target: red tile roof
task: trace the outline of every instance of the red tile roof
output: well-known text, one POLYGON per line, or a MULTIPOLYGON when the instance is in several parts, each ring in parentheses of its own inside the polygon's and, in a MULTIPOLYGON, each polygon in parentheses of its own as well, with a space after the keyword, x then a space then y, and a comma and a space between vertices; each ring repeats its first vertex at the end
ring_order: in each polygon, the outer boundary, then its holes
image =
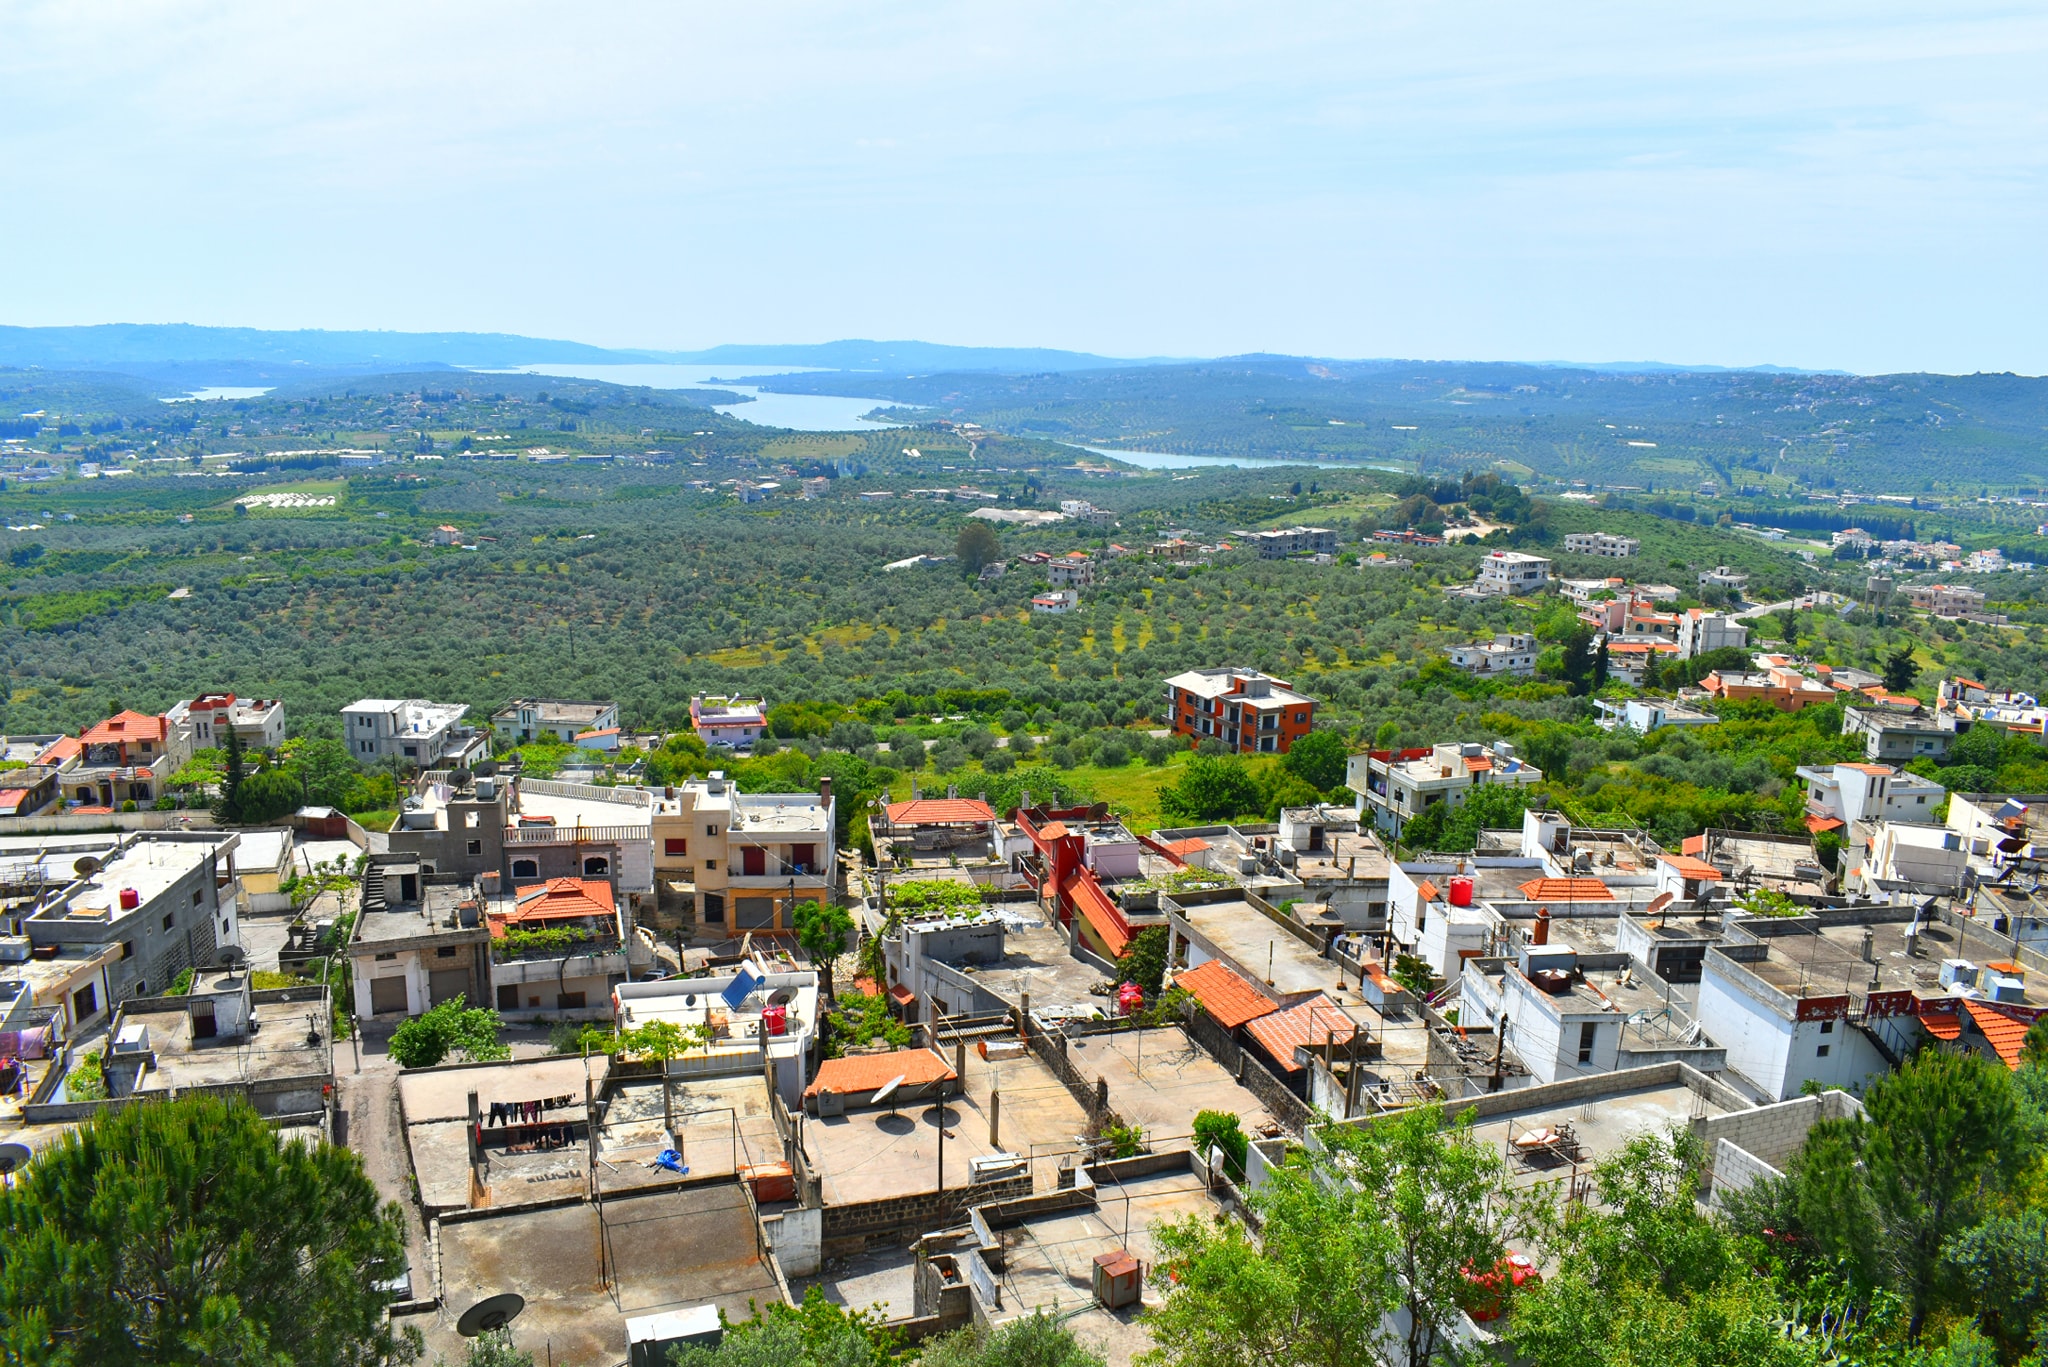
POLYGON ((947 824, 994 821, 996 815, 987 803, 978 800, 953 798, 919 798, 887 805, 887 816, 891 825, 947 824))
POLYGON ((1225 1029, 1232 1029, 1263 1016, 1274 1013, 1278 1008, 1247 980, 1221 960, 1213 959, 1196 968, 1177 976, 1173 984, 1191 993, 1213 1019, 1225 1029))
POLYGON ((1440 895, 1439 891, 1431 881, 1425 879, 1417 884, 1417 897, 1420 902, 1429 903, 1438 900, 1440 895))
POLYGON ((1489 771, 1494 767, 1490 756, 1477 756, 1475 757, 1465 757, 1464 762, 1469 772, 1475 773, 1489 771))
POLYGON ((1923 1006, 1917 1013, 1917 1017, 1923 1027, 1931 1034, 1943 1040, 1955 1040, 1960 1038, 1962 1028, 1959 1014, 1934 1011, 1923 1006))
POLYGON ((2030 1027, 2027 1023, 2006 1015, 1987 1005, 1974 1001, 1964 1001, 1964 1005, 1978 1028, 2001 1060, 2012 1070, 2019 1069, 2024 1039, 2030 1027))
POLYGON ((161 742, 165 739, 168 724, 163 716, 152 716, 127 710, 103 721, 82 734, 80 742, 86 745, 147 740, 161 742))
POLYGON ((1817 814, 1810 814, 1803 820, 1810 833, 1816 834, 1829 830, 1841 829, 1846 824, 1839 819, 1821 816, 1817 814))
POLYGON ((65 760, 79 755, 82 749, 81 741, 76 737, 65 736, 57 739, 38 756, 35 762, 39 765, 60 765, 65 760))
POLYGON ((1685 838, 1681 845, 1681 853, 1688 855, 1696 855, 1703 854, 1706 846, 1706 839, 1705 834, 1685 838))
POLYGON ((1521 884, 1519 890, 1531 901, 1579 902, 1613 900, 1612 894, 1605 883, 1596 878, 1537 878, 1521 884))
POLYGON ((1136 937, 1136 933, 1118 908, 1103 891, 1090 872, 1084 869, 1077 872, 1062 891, 1068 894, 1087 922, 1094 930, 1111 956, 1120 958, 1136 937))
POLYGON ((1294 1051, 1299 1046, 1312 1044, 1320 1048, 1332 1032, 1339 1044, 1348 1043, 1357 1028, 1326 995, 1319 994, 1287 1010, 1262 1017, 1247 1024, 1245 1028, 1284 1072, 1296 1072, 1300 1066, 1294 1060, 1294 1051))
POLYGON ((493 935, 501 935, 507 926, 590 917, 614 918, 617 914, 610 884, 601 881, 562 876, 544 883, 519 887, 515 892, 513 910, 492 913, 487 917, 493 935))
POLYGON ((902 1075, 905 1088, 917 1088, 941 1081, 954 1081, 957 1074, 937 1056, 927 1049, 904 1049, 885 1053, 852 1056, 824 1061, 803 1095, 807 1098, 826 1092, 846 1096, 870 1095, 897 1077, 902 1075))
POLYGON ((1660 856, 1660 861, 1676 869, 1682 877, 1688 880, 1707 881, 1720 881, 1723 877, 1722 873, 1712 865, 1689 855, 1667 855, 1660 856))
POLYGON ((1166 853, 1178 856, 1206 851, 1212 848, 1211 843, 1199 837, 1191 837, 1162 844, 1160 848, 1166 853))

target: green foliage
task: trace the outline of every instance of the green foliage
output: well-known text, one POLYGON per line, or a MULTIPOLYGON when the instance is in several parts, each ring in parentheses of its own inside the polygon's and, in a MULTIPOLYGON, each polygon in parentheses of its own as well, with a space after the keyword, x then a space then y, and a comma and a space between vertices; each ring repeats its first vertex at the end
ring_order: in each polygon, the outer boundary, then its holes
MULTIPOLYGON (((469 1342, 461 1367, 534 1367, 534 1358, 531 1352, 517 1347, 508 1328, 492 1331, 487 1331, 469 1342)), ((445 1367, 445 1359, 437 1358, 437 1367, 445 1367)))
POLYGON ((918 1357, 919 1367, 1107 1367, 1104 1356, 1081 1343, 1059 1318, 1042 1309, 1011 1319, 992 1331, 977 1324, 925 1344, 918 1357))
POLYGON ((1282 760, 1284 767, 1308 786, 1320 793, 1336 789, 1344 783, 1349 755, 1349 747, 1340 733, 1329 729, 1318 729, 1295 740, 1282 760))
POLYGON ((105 1100, 109 1095, 104 1073, 103 1049, 94 1049, 77 1057, 66 1074, 64 1082, 66 1098, 71 1101, 105 1100))
POLYGON ((793 917, 799 944, 814 963, 826 965, 845 951, 853 928, 851 917, 844 907, 807 901, 796 906, 793 917))
POLYGON ((1124 980, 1135 984, 1143 991, 1147 1000, 1156 1000, 1162 990, 1167 961, 1169 934, 1166 926, 1147 926, 1139 931, 1127 948, 1120 965, 1124 980))
POLYGON ((539 927, 532 929, 508 928, 502 938, 494 942, 494 951, 501 962, 535 951, 549 954, 559 954, 593 938, 592 932, 584 927, 569 925, 539 927))
POLYGON ((1400 842, 1413 849, 1452 851, 1473 850, 1479 831, 1487 829, 1519 829, 1533 790, 1525 786, 1487 783, 1471 789, 1464 802, 1453 807, 1447 802, 1431 804, 1404 825, 1400 842))
POLYGON ((168 996, 179 996, 186 995, 189 991, 195 975, 194 970, 189 967, 181 970, 174 979, 169 991, 168 996))
POLYGON ((1192 1126, 1192 1136, 1195 1149, 1204 1156, 1220 1148, 1225 1156, 1227 1172, 1234 1181, 1243 1182, 1249 1144, 1236 1113, 1202 1110, 1197 1113, 1192 1126))
POLYGON ((353 1152, 324 1143, 285 1139, 246 1103, 194 1095, 101 1113, 48 1147, 0 1197, 0 1224, 8 1254, 0 1268, 0 1339, 7 1361, 41 1367, 94 1367, 98 1364, 294 1363, 317 1367, 352 1367, 412 1361, 420 1351, 417 1331, 401 1331, 387 1321, 377 1283, 405 1254, 404 1222, 396 1204, 382 1204, 353 1152))
POLYGON ((558 1055, 580 1055, 586 1052, 595 1055, 617 1054, 622 1046, 619 1036, 610 1028, 591 1022, 562 1022, 555 1025, 550 1032, 550 1049, 558 1055))
POLYGON ((1774 889, 1758 887, 1742 895, 1735 903, 1742 913, 1749 915, 1779 917, 1797 916, 1803 914, 1804 909, 1787 895, 1774 889))
POLYGON ((831 1038, 828 1046, 834 1056, 840 1056, 847 1048, 860 1047, 880 1041, 898 1048, 909 1046, 911 1035, 910 1028, 890 1015, 887 997, 879 993, 872 995, 851 991, 837 993, 833 1008, 826 1014, 831 1027, 831 1038))
POLYGON ((1159 789, 1161 811, 1174 824, 1197 824, 1263 814, 1267 800, 1246 762, 1239 756, 1213 756, 1197 754, 1181 769, 1177 778, 1159 789))
POLYGON ((1398 953, 1390 975, 1397 983, 1414 996, 1421 998, 1427 997, 1433 989, 1434 980, 1429 964, 1418 956, 1398 953))
POLYGON ((1143 1128, 1135 1125, 1110 1124, 1103 1127, 1101 1137, 1109 1149, 1109 1156, 1114 1159, 1136 1157, 1145 1151, 1145 1134, 1143 1128))
POLYGON ((891 1359, 897 1346, 880 1313, 846 1309, 826 1299, 819 1287, 811 1286, 799 1308, 772 1302, 751 1320, 729 1325, 721 1343, 715 1347, 679 1346, 669 1351, 669 1367, 880 1367, 891 1359))
POLYGON ((964 576, 978 575, 984 566, 1000 561, 1002 555, 999 539, 991 526, 983 519, 970 519, 961 526, 955 541, 954 555, 964 576))
POLYGON ((980 909, 985 904, 981 887, 972 883, 941 879, 914 879, 888 884, 886 896, 891 913, 902 917, 921 918, 980 909))
POLYGON ((465 998, 460 995, 400 1024, 394 1031, 388 1047, 391 1057, 404 1068, 429 1068, 446 1061, 451 1053, 460 1053, 464 1061, 478 1062, 510 1058, 510 1048, 497 1041, 502 1022, 494 1009, 465 1007, 465 998))

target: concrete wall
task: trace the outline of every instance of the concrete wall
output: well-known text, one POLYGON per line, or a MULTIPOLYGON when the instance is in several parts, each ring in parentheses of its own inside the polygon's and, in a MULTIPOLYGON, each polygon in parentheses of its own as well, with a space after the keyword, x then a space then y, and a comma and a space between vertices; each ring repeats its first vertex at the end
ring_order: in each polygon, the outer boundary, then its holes
MULTIPOLYGON (((1862 1114, 1861 1104, 1845 1092, 1830 1090, 1814 1096, 1801 1096, 1772 1105, 1706 1117, 1692 1122, 1693 1132, 1703 1140, 1711 1154, 1725 1140, 1760 1163, 1782 1170, 1800 1148, 1812 1126, 1822 1118, 1843 1119, 1862 1114)), ((1719 1182, 1717 1162, 1715 1182, 1719 1182)))

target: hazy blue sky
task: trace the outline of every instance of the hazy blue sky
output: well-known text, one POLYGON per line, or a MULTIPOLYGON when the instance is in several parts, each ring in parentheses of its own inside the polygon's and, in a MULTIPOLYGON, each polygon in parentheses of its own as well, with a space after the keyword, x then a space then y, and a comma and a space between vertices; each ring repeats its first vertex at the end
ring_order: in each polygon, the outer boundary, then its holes
POLYGON ((504 330, 664 348, 861 336, 1187 356, 1270 350, 1324 355, 1779 363, 1842 368, 2048 371, 2048 10, 2041 5, 1931 4, 1621 4, 760 4, 207 4, 0 1, 0 323, 175 321, 242 325, 504 330))

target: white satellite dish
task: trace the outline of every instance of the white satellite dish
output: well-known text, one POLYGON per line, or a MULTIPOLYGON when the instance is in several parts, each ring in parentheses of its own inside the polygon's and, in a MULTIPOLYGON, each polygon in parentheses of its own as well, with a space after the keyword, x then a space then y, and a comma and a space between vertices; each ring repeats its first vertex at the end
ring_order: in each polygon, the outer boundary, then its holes
POLYGON ((898 1075, 875 1092, 871 1098, 870 1105, 877 1105, 892 1099, 897 1091, 907 1079, 907 1075, 898 1075))

